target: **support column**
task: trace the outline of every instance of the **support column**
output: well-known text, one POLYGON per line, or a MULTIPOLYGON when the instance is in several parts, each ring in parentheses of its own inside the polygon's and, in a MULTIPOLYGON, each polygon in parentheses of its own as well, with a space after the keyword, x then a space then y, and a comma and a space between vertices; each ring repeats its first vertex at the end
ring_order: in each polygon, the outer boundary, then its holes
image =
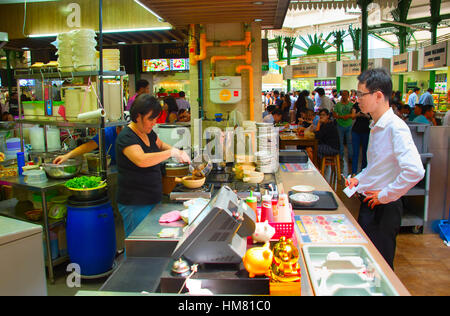
MULTIPOLYGON (((344 32, 339 31, 335 31, 334 34, 335 38, 334 43, 336 46, 336 51, 337 49, 336 56, 336 61, 340 61, 341 59, 341 47, 343 43, 343 38, 344 32)), ((342 89, 341 88, 340 76, 337 76, 336 79, 336 88, 338 92, 342 89)))
MULTIPOLYGON (((291 59, 294 46, 296 38, 286 37, 284 39, 285 48, 287 52, 287 65, 290 65, 291 63, 291 59)), ((287 79, 287 90, 288 94, 291 89, 291 80, 289 79, 287 79)))
MULTIPOLYGON (((439 24, 441 21, 440 12, 441 0, 430 0, 430 6, 431 20, 430 24, 431 30, 431 45, 432 45, 436 44, 437 40, 437 28, 439 24)), ((435 71, 433 70, 434 71, 430 71, 430 75, 429 86, 430 88, 435 89, 435 71)))
POLYGON ((368 67, 368 13, 367 8, 368 6, 371 2, 371 0, 358 0, 358 4, 361 10, 362 15, 361 16, 361 72, 365 71, 368 67))

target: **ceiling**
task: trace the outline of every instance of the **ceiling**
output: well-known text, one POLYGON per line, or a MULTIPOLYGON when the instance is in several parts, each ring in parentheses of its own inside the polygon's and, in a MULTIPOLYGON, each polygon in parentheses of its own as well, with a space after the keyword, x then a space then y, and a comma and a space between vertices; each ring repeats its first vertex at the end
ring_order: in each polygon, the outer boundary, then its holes
POLYGON ((242 22, 246 23, 257 22, 261 19, 260 23, 263 29, 278 29, 282 27, 285 16, 289 6, 290 0, 264 0, 260 1, 254 0, 155 0, 141 0, 140 2, 172 25, 185 27, 191 24, 202 24, 225 23, 242 22))
MULTIPOLYGON (((169 30, 142 31, 126 32, 103 33, 103 45, 107 47, 112 46, 124 45, 149 44, 161 43, 184 42, 188 42, 188 33, 187 29, 173 29, 169 30)), ((32 38, 16 39, 12 39, 3 47, 4 49, 21 50, 26 47, 32 50, 50 49, 55 50, 57 49, 50 43, 55 41, 56 37, 51 37, 32 38)))

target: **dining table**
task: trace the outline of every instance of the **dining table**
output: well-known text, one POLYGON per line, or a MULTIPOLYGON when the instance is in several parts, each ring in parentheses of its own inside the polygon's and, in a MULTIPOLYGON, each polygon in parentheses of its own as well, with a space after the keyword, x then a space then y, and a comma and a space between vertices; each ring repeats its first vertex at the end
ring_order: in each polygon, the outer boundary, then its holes
POLYGON ((289 131, 279 133, 280 142, 279 143, 279 149, 285 149, 289 146, 296 146, 311 147, 313 152, 313 157, 312 161, 317 168, 318 164, 318 139, 309 136, 301 135, 291 130, 289 131))

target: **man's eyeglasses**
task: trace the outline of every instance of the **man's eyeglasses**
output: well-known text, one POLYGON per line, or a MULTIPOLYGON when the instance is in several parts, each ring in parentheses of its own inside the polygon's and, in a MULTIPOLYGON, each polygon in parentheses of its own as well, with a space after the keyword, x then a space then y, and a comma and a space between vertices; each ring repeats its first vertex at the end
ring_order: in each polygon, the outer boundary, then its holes
POLYGON ((365 92, 357 91, 356 94, 357 98, 361 98, 365 96, 365 95, 372 94, 378 91, 379 91, 381 90, 376 90, 374 91, 369 92, 365 92))

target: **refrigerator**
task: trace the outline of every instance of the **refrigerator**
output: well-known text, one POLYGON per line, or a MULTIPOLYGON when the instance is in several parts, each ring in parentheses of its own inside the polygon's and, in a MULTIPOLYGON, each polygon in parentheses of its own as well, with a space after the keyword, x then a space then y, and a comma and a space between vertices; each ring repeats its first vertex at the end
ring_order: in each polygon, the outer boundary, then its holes
POLYGON ((47 292, 43 245, 42 226, 1 216, 0 217, 0 296, 46 296, 47 292))

